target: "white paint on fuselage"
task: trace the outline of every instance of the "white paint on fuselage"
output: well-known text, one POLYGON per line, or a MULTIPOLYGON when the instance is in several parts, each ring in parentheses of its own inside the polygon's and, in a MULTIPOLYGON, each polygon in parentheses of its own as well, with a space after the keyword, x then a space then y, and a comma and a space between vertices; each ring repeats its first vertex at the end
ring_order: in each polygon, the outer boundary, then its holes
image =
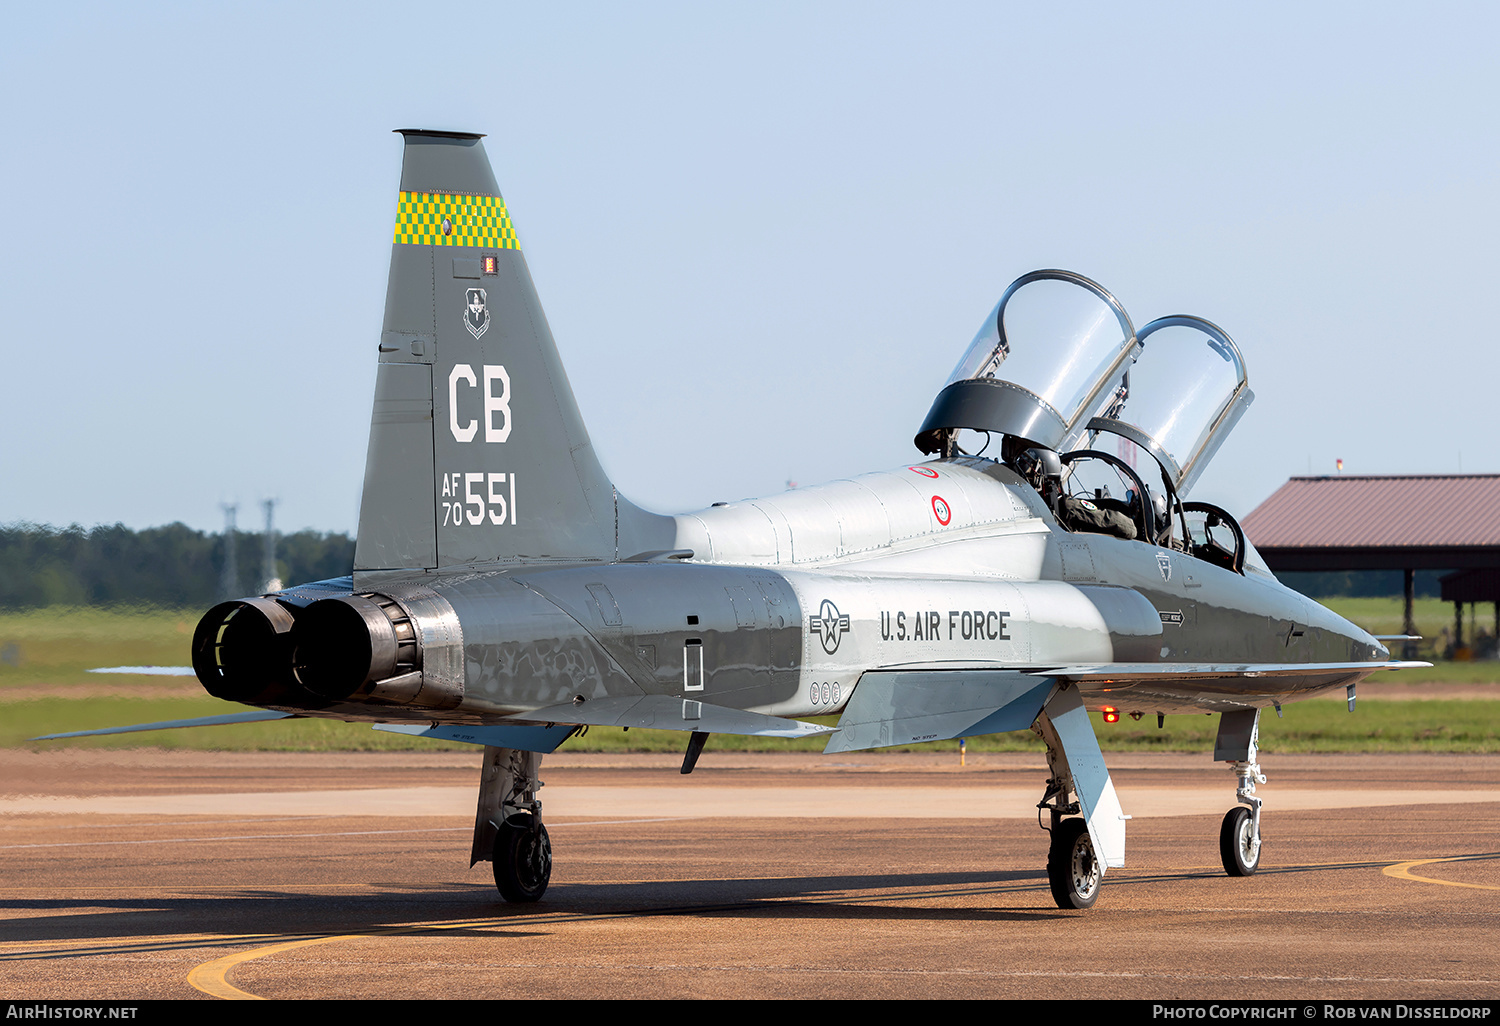
POLYGON ((794 490, 766 499, 746 500, 678 516, 675 548, 694 550, 695 561, 748 566, 800 567, 832 564, 923 550, 961 540, 1049 530, 1039 498, 1033 503, 1023 495, 1032 489, 1009 471, 978 460, 925 464, 794 490))
POLYGON ((798 696, 758 711, 789 716, 839 712, 862 673, 873 669, 924 668, 993 668, 1112 660, 1113 652, 1108 630, 1097 608, 1075 586, 1055 581, 1014 582, 991 578, 912 577, 794 570, 784 572, 809 622, 804 624, 801 678, 798 696), (847 616, 847 628, 837 626, 847 616))
POLYGON ((804 615, 801 679, 797 697, 755 710, 788 717, 840 712, 862 673, 872 669, 1030 666, 1038 664, 1107 661, 1114 657, 1108 630, 1097 608, 1073 584, 1042 579, 1055 524, 1031 486, 1002 467, 977 460, 921 464, 679 516, 676 547, 694 550, 696 561, 775 568, 793 587, 804 615))

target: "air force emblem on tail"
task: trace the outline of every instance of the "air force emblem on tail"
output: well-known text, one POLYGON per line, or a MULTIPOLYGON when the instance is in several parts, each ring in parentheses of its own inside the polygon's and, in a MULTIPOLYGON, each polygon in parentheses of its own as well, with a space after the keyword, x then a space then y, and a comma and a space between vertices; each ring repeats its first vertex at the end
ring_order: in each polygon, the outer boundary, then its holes
POLYGON ((489 325, 489 315, 486 303, 486 291, 482 288, 468 288, 466 293, 464 319, 466 327, 473 337, 477 339, 483 336, 489 325))

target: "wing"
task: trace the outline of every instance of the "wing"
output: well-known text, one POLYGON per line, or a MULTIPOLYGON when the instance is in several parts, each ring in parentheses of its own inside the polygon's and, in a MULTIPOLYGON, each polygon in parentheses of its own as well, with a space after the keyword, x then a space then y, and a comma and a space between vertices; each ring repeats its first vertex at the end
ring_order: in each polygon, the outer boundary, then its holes
POLYGON ((532 710, 510 718, 508 723, 477 726, 437 724, 375 724, 376 730, 452 741, 546 753, 552 752, 580 726, 609 726, 672 730, 704 734, 714 733, 787 738, 818 736, 835 733, 837 728, 661 695, 596 699, 577 705, 570 703, 532 710))
POLYGON ((636 697, 594 699, 578 705, 570 703, 541 708, 517 714, 510 719, 527 722, 647 728, 691 732, 791 738, 833 734, 837 728, 796 720, 750 712, 666 695, 648 695, 636 697))
POLYGON ((1427 662, 1390 660, 1381 662, 1274 663, 1110 663, 1061 666, 1034 672, 1078 687, 1091 709, 1107 704, 1142 713, 1186 713, 1229 712, 1300 700, 1339 687, 1349 687, 1376 671, 1431 666, 1427 662))
MULTIPOLYGON (((630 698, 598 699, 581 705, 565 704, 528 711, 511 718, 507 723, 476 726, 433 723, 373 724, 378 730, 415 736, 547 753, 555 750, 579 726, 615 726, 787 738, 818 736, 834 733, 837 728, 660 695, 630 698)), ((254 710, 240 713, 44 735, 30 740, 45 740, 203 726, 223 725, 297 718, 295 713, 270 710, 254 710)))
POLYGON ((268 721, 289 718, 298 718, 293 713, 271 710, 252 710, 245 712, 178 720, 51 734, 37 737, 30 740, 45 740, 89 736, 94 736, 190 727, 222 725, 268 721))
POLYGON ((956 669, 865 672, 859 680, 825 753, 835 753, 1029 729, 1056 686, 1075 685, 1087 707, 1136 706, 1143 712, 1180 713, 1231 712, 1289 701, 1356 681, 1378 670, 1431 666, 1423 662, 1379 662, 1271 664, 1217 664, 1103 663, 1030 670, 988 670, 956 669))

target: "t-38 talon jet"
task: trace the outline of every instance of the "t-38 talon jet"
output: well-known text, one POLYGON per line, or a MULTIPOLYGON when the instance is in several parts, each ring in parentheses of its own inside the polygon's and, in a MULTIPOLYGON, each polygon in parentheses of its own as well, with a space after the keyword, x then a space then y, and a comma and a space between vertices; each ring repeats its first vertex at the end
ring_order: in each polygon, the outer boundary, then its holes
POLYGON ((537 796, 541 757, 590 724, 683 731, 689 773, 712 732, 784 737, 828 735, 828 753, 1032 728, 1046 742, 1050 772, 1039 807, 1050 819, 1050 889, 1061 908, 1091 907, 1107 869, 1124 865, 1126 820, 1087 715, 1220 714, 1214 759, 1232 764, 1239 789, 1219 836, 1224 867, 1232 876, 1255 873, 1261 853, 1257 728, 1261 709, 1345 686, 1394 663, 1379 640, 1279 584, 1226 510, 1185 497, 1252 397, 1238 347, 1220 328, 1195 316, 1165 316, 1137 330, 1123 307, 1100 285, 1069 271, 1041 270, 1015 280, 986 319, 914 439, 927 462, 673 517, 646 512, 616 492, 595 456, 478 134, 407 130, 353 576, 219 604, 205 614, 193 637, 193 668, 208 692, 258 710, 152 727, 312 716, 371 722, 380 729, 485 746, 471 863, 490 860, 502 896, 532 902, 547 890, 553 856, 537 796), (836 729, 797 718, 841 713, 836 729))

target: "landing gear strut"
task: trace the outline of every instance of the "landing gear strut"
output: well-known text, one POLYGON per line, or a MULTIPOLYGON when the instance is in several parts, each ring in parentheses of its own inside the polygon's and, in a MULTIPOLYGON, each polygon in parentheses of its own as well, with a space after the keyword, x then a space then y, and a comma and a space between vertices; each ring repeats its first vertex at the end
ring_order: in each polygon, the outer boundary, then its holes
POLYGON ((1229 810, 1221 824, 1220 841, 1221 861, 1227 875, 1241 877, 1253 875, 1258 868, 1262 845, 1260 822, 1262 800, 1255 796, 1255 784, 1267 782, 1257 763, 1259 709, 1222 713, 1215 748, 1214 760, 1229 762, 1238 777, 1237 797, 1241 805, 1229 810))
POLYGON ((535 797, 542 784, 538 777, 541 755, 533 752, 486 746, 471 860, 471 865, 480 861, 492 861, 495 881, 501 897, 510 902, 534 902, 542 897, 548 887, 552 865, 550 840, 541 819, 541 802, 535 797))
POLYGON ((1085 709, 1076 689, 1064 687, 1053 693, 1032 728, 1045 742, 1051 776, 1038 810, 1048 812, 1051 837, 1047 865, 1050 892, 1059 908, 1079 910, 1091 908, 1099 897, 1106 869, 1123 867, 1126 817, 1121 809, 1085 709))

